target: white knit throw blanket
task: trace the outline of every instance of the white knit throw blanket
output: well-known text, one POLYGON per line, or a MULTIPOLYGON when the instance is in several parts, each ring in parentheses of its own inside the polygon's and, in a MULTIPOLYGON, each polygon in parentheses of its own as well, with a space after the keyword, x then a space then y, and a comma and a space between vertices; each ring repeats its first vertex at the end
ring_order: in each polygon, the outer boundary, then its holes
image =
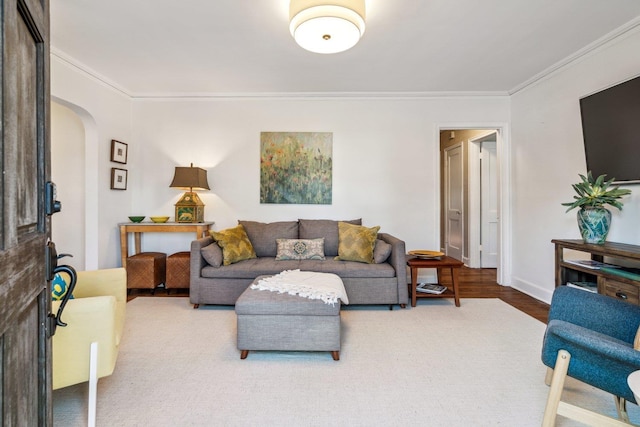
POLYGON ((286 270, 276 275, 259 280, 256 284, 250 286, 251 289, 271 291, 304 297, 311 299, 320 299, 326 303, 333 305, 337 303, 339 298, 345 304, 349 304, 348 299, 344 285, 340 277, 331 273, 326 273, 303 271, 297 270, 286 270))

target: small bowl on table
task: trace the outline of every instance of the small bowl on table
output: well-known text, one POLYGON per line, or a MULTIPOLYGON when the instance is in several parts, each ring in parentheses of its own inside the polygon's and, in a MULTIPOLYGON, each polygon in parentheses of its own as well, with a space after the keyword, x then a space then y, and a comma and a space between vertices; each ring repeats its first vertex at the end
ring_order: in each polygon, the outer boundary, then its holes
POLYGON ((127 218, 129 218, 131 222, 138 223, 142 222, 144 220, 145 216, 130 216, 127 218))
POLYGON ((150 219, 155 223, 164 223, 168 221, 170 217, 168 216, 151 216, 150 219))

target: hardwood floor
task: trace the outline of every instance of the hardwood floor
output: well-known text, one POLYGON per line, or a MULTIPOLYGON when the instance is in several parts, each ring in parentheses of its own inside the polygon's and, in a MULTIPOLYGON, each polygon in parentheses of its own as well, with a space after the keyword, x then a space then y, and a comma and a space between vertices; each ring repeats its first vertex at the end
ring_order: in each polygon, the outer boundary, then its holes
MULTIPOLYGON (((547 323, 549 309, 549 305, 519 291, 509 287, 498 285, 496 281, 496 269, 474 269, 463 267, 460 271, 459 282, 461 298, 498 298, 527 314, 539 320, 544 323, 547 323)), ((445 274, 441 280, 443 284, 450 283, 449 275, 445 274)))
MULTIPOLYGON (((512 288, 498 285, 496 281, 496 269, 472 269, 464 267, 460 271, 459 281, 461 298, 498 298, 527 314, 546 324, 550 306, 512 288)), ((150 291, 146 290, 132 290, 128 296, 128 300, 134 299, 138 296, 155 296, 159 297, 172 296, 188 296, 188 290, 184 289, 172 290, 169 294, 164 288, 158 288, 152 295, 150 291)), ((450 278, 447 273, 441 280, 442 284, 446 285, 450 283, 450 278)))

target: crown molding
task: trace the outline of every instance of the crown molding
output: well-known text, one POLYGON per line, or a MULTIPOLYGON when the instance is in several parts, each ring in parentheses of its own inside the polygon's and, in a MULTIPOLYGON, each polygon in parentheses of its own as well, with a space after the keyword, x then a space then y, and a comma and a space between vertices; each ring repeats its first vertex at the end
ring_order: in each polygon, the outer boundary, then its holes
POLYGON ((601 48, 616 39, 640 29, 640 16, 639 16, 605 35, 599 39, 570 55, 527 80, 508 91, 508 95, 513 95, 561 71, 583 57, 593 54, 601 48))
POLYGON ((282 100, 305 99, 320 99, 324 100, 347 99, 416 99, 449 98, 508 97, 509 93, 505 91, 467 91, 463 92, 441 91, 443 92, 434 91, 432 92, 304 92, 270 93, 169 93, 133 94, 132 98, 136 100, 161 99, 167 100, 178 99, 218 99, 222 100, 227 99, 231 100, 244 99, 277 99, 282 100))
POLYGON ((62 51, 52 46, 50 48, 50 56, 54 57, 81 72, 97 82, 114 90, 130 98, 132 97, 132 93, 127 89, 97 72, 91 68, 73 58, 62 51))
POLYGON ((245 93, 241 92, 229 93, 196 92, 186 93, 179 92, 137 93, 131 91, 104 76, 60 50, 52 46, 50 52, 52 56, 76 69, 98 83, 108 87, 134 100, 190 100, 198 99, 235 100, 276 99, 280 100, 321 99, 325 100, 346 99, 417 99, 450 98, 508 97, 509 93, 505 91, 432 91, 410 92, 286 92, 265 92, 245 93))

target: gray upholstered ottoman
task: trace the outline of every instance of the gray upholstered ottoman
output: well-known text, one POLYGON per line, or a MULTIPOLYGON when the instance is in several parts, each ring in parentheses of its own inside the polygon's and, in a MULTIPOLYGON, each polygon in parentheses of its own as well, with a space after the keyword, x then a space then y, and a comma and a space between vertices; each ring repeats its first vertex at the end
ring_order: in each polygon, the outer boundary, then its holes
POLYGON ((253 290, 249 286, 238 299, 235 306, 235 311, 237 315, 237 346, 241 353, 241 359, 245 359, 250 350, 309 351, 330 351, 334 360, 339 360, 340 345, 341 341, 340 302, 334 305, 326 304, 322 301, 265 290, 253 290))

